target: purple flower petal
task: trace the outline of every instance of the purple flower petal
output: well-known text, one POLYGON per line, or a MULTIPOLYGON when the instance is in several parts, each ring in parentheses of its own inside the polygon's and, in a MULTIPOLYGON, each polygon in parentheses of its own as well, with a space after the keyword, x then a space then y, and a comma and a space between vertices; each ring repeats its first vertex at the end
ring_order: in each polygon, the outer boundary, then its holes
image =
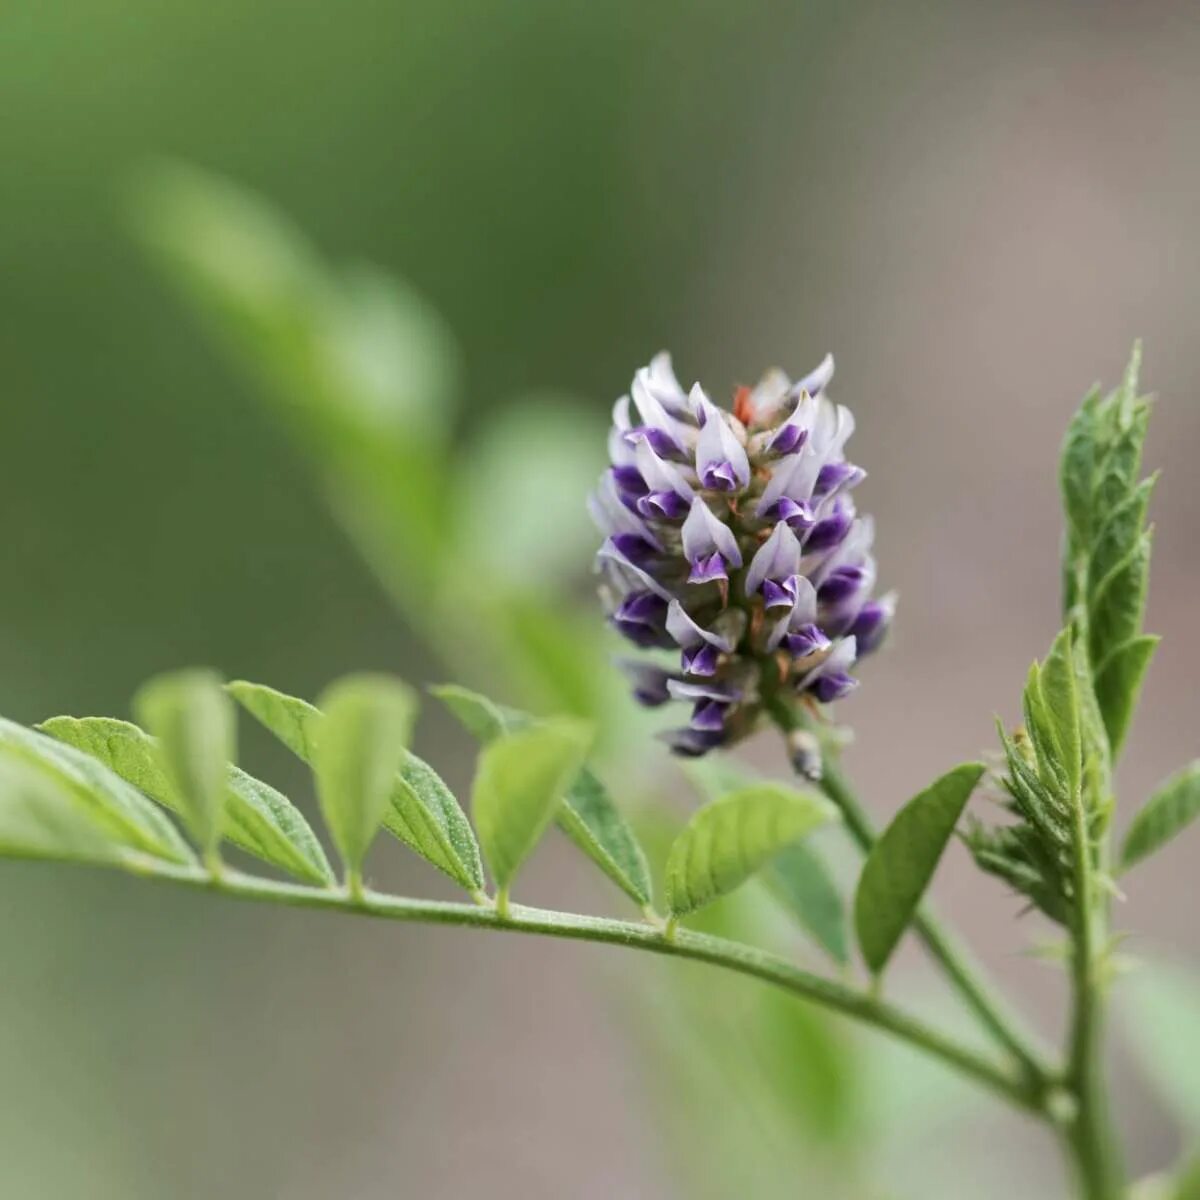
MULTIPOLYGON (((847 673, 857 659, 857 642, 852 636, 837 642, 831 652, 818 664, 799 678, 796 685, 798 690, 813 690, 818 681, 826 676, 837 677, 847 673)), ((672 696, 676 695, 672 684, 668 683, 668 690, 672 696)))
POLYGON ((691 563, 691 569, 688 576, 688 582, 694 584, 701 584, 720 581, 728 579, 725 563, 720 554, 714 553, 705 557, 698 558, 691 563))
POLYGON ((693 676, 710 677, 715 674, 719 663, 720 651, 716 646, 703 642, 699 646, 681 651, 681 670, 686 675, 693 676))
POLYGON ((785 522, 780 521, 775 526, 768 540, 758 549, 750 563, 745 580, 745 592, 748 597, 755 595, 768 578, 781 585, 784 580, 800 573, 801 547, 796 535, 785 522))
POLYGON ((806 391, 810 396, 815 397, 821 393, 833 377, 835 366, 833 355, 827 353, 815 369, 794 384, 792 390, 796 395, 806 391))
POLYGON ((701 422, 701 430, 696 446, 696 468, 702 486, 715 490, 730 491, 740 490, 748 485, 750 480, 750 466, 745 447, 734 432, 724 413, 711 403, 697 384, 692 390, 691 401, 697 420, 701 422))
POLYGON ((633 592, 624 598, 612 616, 612 622, 619 632, 638 645, 644 647, 669 646, 671 641, 665 630, 667 606, 662 598, 649 592, 633 592))
POLYGON ((807 443, 797 451, 779 460, 772 471, 756 510, 756 515, 764 520, 777 504, 785 498, 799 504, 807 503, 811 499, 822 461, 809 444, 807 443))
POLYGON ((718 701, 708 700, 701 700, 695 705, 688 727, 702 732, 719 733, 724 729, 728 705, 718 701))
POLYGON ((789 654, 796 658, 806 658, 813 654, 827 651, 833 643, 814 622, 802 626, 794 632, 788 633, 782 638, 782 644, 789 654))
POLYGON ((635 447, 640 440, 646 440, 661 458, 683 457, 685 453, 682 446, 671 433, 665 430, 649 426, 636 426, 622 435, 628 445, 635 447))
POLYGON ((778 582, 769 578, 763 581, 762 593, 766 610, 782 607, 790 609, 794 606, 797 596, 797 588, 801 575, 792 575, 778 582))
POLYGON ((845 672, 834 672, 820 676, 809 688, 819 701, 823 703, 831 703, 841 698, 859 686, 859 680, 845 672))
POLYGON ((690 511, 681 531, 683 551, 693 568, 693 574, 699 561, 717 555, 730 567, 739 568, 742 564, 742 555, 732 531, 714 515, 706 502, 698 496, 693 499, 690 511))
POLYGON ((680 470, 660 457, 645 439, 638 443, 636 450, 637 467, 648 488, 648 494, 638 501, 638 508, 646 517, 665 516, 675 520, 689 511, 694 491, 680 470))
POLYGON ((814 495, 826 497, 855 486, 865 478, 866 472, 860 468, 844 460, 826 462, 821 468, 814 489, 814 495))
POLYGON ((854 507, 847 501, 837 500, 828 514, 816 522, 804 543, 805 553, 828 550, 837 545, 846 536, 854 520, 854 507))
POLYGON ((825 605, 837 605, 858 594, 867 578, 867 572, 862 565, 846 565, 833 570, 821 584, 818 590, 818 602, 825 605))
POLYGON ((877 649, 884 639, 894 615, 896 599, 895 593, 890 593, 876 600, 867 602, 859 611, 858 615, 850 627, 849 632, 856 638, 860 657, 870 653, 877 649))
POLYGON ((636 503, 637 511, 648 519, 658 519, 679 520, 688 510, 688 501, 674 491, 654 491, 640 498, 636 503))
POLYGON ((660 549, 640 533, 627 532, 614 534, 611 539, 612 544, 625 559, 644 570, 660 555, 660 549))
POLYGON ((732 652, 739 639, 732 630, 709 630, 702 627, 692 619, 677 599, 671 599, 665 618, 665 627, 677 644, 685 649, 693 649, 705 643, 725 653, 732 652))

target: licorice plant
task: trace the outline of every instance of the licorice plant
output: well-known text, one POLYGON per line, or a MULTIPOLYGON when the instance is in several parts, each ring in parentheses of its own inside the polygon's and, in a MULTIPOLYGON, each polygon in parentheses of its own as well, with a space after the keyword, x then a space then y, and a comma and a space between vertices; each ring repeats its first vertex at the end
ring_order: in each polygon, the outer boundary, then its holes
MULTIPOLYGON (((1151 541, 1146 519, 1154 478, 1140 474, 1149 403, 1137 395, 1137 351, 1120 387, 1088 396, 1068 429, 1060 475, 1066 520, 1062 630, 1025 681, 1020 728, 999 727, 995 760, 952 766, 878 831, 840 769, 836 702, 858 684, 859 661, 882 644, 897 609, 893 595, 876 596, 872 520, 857 513, 854 496, 865 472, 845 457, 854 418, 831 399, 832 359, 795 383, 774 371, 723 409, 698 385, 685 392, 664 354, 639 371, 614 410, 607 469, 589 501, 602 536, 598 565, 603 611, 635 651, 620 663, 644 705, 687 704, 687 724, 664 736, 677 754, 712 762, 756 729, 775 729, 795 771, 791 782, 751 777, 729 766, 714 798, 697 808, 653 869, 632 824, 589 759, 594 730, 577 716, 535 716, 454 684, 430 688, 481 746, 466 810, 433 767, 409 749, 418 695, 385 674, 353 674, 331 684, 314 704, 258 683, 225 680, 204 669, 170 673, 147 682, 132 703, 136 721, 57 715, 32 728, 0 719, 0 854, 115 867, 145 878, 246 900, 406 921, 599 942, 736 972, 908 1043, 1044 1125, 1063 1148, 1081 1198, 1115 1200, 1129 1193, 1103 1072, 1104 1005, 1118 939, 1109 919, 1119 879, 1200 813, 1200 774, 1194 766, 1173 777, 1141 807, 1120 847, 1113 847, 1114 770, 1157 639, 1142 630, 1151 541), (941 855, 957 834, 980 866, 1063 930, 1071 1012, 1066 1044, 1057 1055, 1033 1038, 924 902, 941 855), (689 929, 689 918, 762 872, 791 873, 797 916, 816 929, 803 876, 813 860, 790 853, 817 827, 840 824, 864 856, 851 904, 861 969, 816 973, 755 945, 689 929), (523 864, 554 824, 632 905, 626 920, 528 906, 512 898, 523 864), (907 933, 921 940, 991 1044, 983 1050, 888 997, 887 966, 907 933), (237 710, 262 725, 311 768, 329 847, 287 797, 235 765, 237 710), (464 891, 460 903, 385 894, 370 885, 369 852, 383 829, 464 891)), ((1184 1197, 1195 1182, 1183 1171, 1155 1194, 1184 1197)))

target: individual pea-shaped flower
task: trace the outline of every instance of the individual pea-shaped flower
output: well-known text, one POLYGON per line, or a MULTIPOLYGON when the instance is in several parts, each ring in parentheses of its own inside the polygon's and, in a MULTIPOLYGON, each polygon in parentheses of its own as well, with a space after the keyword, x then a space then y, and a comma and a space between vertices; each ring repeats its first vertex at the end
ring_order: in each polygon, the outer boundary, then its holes
POLYGON ((742 738, 755 728, 767 694, 782 691, 815 707, 837 700, 856 687, 855 662, 881 645, 894 615, 895 595, 874 599, 873 522, 858 515, 851 494, 866 474, 844 456, 855 423, 849 410, 828 399, 832 356, 795 384, 779 371, 770 371, 756 387, 736 390, 732 413, 717 407, 698 383, 685 393, 665 352, 636 373, 629 392, 614 405, 609 467, 590 501, 590 512, 605 538, 597 559, 603 601, 613 626, 638 647, 675 654, 674 659, 622 661, 640 703, 657 706, 676 699, 690 704, 689 724, 664 736, 676 753, 699 755, 742 738))

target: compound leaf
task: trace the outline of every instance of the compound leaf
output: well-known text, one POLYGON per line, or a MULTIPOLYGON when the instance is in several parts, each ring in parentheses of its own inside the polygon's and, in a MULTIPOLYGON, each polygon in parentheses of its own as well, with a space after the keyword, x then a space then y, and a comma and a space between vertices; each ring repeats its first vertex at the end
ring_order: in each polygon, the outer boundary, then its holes
POLYGON ((880 974, 912 919, 969 798, 985 769, 981 763, 969 763, 958 766, 906 803, 877 841, 865 864, 856 893, 854 913, 858 939, 866 963, 874 974, 880 974))

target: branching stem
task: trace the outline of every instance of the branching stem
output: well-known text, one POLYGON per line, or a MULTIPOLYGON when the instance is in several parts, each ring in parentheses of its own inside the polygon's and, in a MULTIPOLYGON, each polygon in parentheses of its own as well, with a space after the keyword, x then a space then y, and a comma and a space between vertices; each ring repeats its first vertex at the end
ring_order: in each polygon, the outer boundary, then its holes
MULTIPOLYGON (((999 997, 994 987, 983 976, 981 968, 972 961, 967 950, 943 926, 926 904, 914 918, 914 929, 930 953, 991 1035, 1019 1062, 1031 1083, 1045 1085, 1056 1073, 1046 1060, 1046 1056, 999 997)), ((849 834, 866 856, 878 838, 875 826, 854 790, 834 763, 826 761, 817 785, 840 811, 849 834)), ((770 704, 772 719, 785 737, 802 724, 802 718, 785 702, 770 704)))
POLYGON ((889 1003, 840 983, 808 973, 784 959, 750 946, 677 927, 668 941, 661 928, 649 924, 565 913, 510 903, 504 916, 494 908, 473 904, 403 898, 364 890, 357 899, 344 889, 326 889, 268 880, 228 870, 217 880, 200 869, 154 862, 141 865, 139 874, 239 898, 293 906, 362 913, 386 919, 468 927, 605 943, 666 956, 704 962, 765 981, 794 995, 891 1034, 927 1052, 1019 1108, 1049 1120, 1043 1088, 1022 1074, 1012 1072, 889 1003))

